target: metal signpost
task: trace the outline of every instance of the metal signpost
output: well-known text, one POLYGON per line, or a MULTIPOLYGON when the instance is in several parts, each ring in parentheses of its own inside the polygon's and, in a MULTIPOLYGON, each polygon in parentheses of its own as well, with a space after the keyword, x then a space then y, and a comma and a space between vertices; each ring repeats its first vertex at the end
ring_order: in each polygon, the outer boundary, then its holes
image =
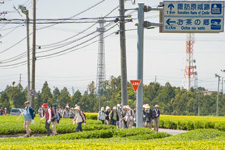
POLYGON ((188 33, 214 33, 223 32, 224 30, 224 2, 222 1, 164 1, 163 4, 164 4, 163 11, 163 28, 162 32, 166 32, 171 33, 169 32, 188 33))
POLYGON ((137 50, 138 50, 137 69, 137 79, 141 81, 141 82, 137 91, 137 99, 136 106, 137 110, 136 119, 136 127, 143 127, 143 116, 142 112, 143 98, 143 63, 144 49, 143 45, 144 39, 143 37, 144 33, 144 28, 153 29, 155 25, 160 27, 160 32, 165 33, 215 33, 224 32, 224 1, 164 1, 162 4, 162 1, 157 8, 153 8, 149 6, 144 5, 144 3, 139 3, 138 9, 132 9, 134 10, 138 10, 138 24, 137 22, 138 29, 137 33, 138 37, 137 50), (160 23, 155 23, 147 21, 144 21, 144 12, 148 12, 151 11, 160 11, 160 23))

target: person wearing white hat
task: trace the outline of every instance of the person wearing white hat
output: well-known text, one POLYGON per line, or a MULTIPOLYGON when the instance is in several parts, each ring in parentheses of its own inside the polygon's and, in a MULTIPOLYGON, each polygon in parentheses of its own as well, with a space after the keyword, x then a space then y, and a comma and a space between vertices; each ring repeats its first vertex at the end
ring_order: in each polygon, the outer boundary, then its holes
POLYGON ((153 113, 151 109, 150 108, 149 104, 146 104, 145 107, 145 112, 146 118, 145 123, 145 127, 148 128, 152 129, 152 125, 153 113))
POLYGON ((82 128, 82 123, 86 123, 86 119, 83 112, 81 111, 79 106, 77 106, 76 108, 75 106, 76 114, 72 122, 74 124, 75 121, 77 123, 77 127, 75 132, 82 132, 83 131, 82 128))
POLYGON ((105 118, 106 124, 107 125, 111 124, 110 123, 109 117, 110 111, 110 107, 108 106, 106 106, 105 118))
POLYGON ((119 104, 117 104, 117 111, 119 119, 118 124, 118 128, 122 128, 122 112, 121 105, 119 104))
POLYGON ((128 117, 127 122, 128 128, 132 128, 133 123, 134 119, 134 115, 133 111, 129 106, 128 104, 127 106, 127 119, 128 117))
POLYGON ((105 120, 105 116, 104 107, 101 107, 101 109, 98 114, 98 118, 97 119, 102 121, 102 124, 104 124, 105 120))
POLYGON ((69 118, 70 117, 69 112, 69 105, 66 105, 66 106, 63 112, 62 117, 63 118, 69 118))
POLYGON ((8 115, 8 111, 7 108, 5 108, 3 113, 4 115, 8 115))
POLYGON ((114 108, 113 106, 113 110, 110 112, 109 117, 110 121, 111 120, 112 125, 116 126, 116 125, 119 120, 119 116, 118 115, 116 105, 114 108))
POLYGON ((160 106, 156 105, 155 104, 155 109, 153 110, 154 120, 154 129, 157 133, 158 132, 159 126, 159 122, 160 112, 158 108, 160 106))
POLYGON ((123 105, 122 119, 122 128, 128 128, 128 123, 127 125, 128 118, 128 114, 127 116, 128 111, 128 107, 125 105, 124 107, 123 105))

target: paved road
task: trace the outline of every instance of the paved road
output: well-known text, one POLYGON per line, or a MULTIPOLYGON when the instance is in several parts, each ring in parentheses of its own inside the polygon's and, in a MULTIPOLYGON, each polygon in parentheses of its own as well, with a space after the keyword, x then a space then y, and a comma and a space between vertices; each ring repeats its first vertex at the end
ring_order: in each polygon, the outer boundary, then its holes
POLYGON ((175 135, 182 133, 189 132, 184 130, 179 130, 165 129, 161 128, 160 127, 159 132, 165 132, 170 134, 175 135))

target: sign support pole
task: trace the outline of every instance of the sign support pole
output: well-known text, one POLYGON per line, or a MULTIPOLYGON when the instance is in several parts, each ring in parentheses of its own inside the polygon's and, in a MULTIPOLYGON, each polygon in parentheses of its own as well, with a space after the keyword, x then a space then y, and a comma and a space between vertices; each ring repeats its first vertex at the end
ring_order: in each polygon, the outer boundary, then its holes
POLYGON ((136 102, 136 107, 137 111, 136 118, 136 127, 138 128, 143 127, 143 113, 142 109, 143 105, 143 45, 144 27, 144 3, 139 3, 138 14, 138 41, 137 46, 138 52, 137 50, 138 59, 137 57, 138 62, 137 67, 137 76, 138 80, 141 80, 141 82, 137 91, 136 102))

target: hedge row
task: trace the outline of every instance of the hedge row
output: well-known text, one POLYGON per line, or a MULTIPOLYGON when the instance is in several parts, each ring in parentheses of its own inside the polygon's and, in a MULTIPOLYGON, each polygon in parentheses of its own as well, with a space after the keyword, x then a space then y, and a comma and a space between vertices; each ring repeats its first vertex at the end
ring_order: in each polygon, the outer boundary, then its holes
POLYGON ((225 122, 220 122, 204 121, 180 121, 176 122, 178 121, 168 120, 160 120, 159 124, 160 128, 174 129, 185 130, 203 129, 216 129, 220 130, 225 131, 225 122))

